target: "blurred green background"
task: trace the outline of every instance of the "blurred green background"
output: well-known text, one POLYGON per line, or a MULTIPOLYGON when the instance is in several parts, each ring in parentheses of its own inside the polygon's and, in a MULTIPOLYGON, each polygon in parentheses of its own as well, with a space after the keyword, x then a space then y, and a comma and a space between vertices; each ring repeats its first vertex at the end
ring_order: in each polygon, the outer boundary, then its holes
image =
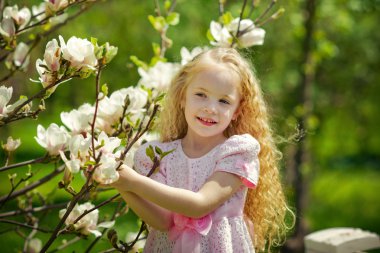
MULTIPOLYGON (((317 0, 309 50, 305 46, 305 38, 309 35, 304 23, 308 13, 305 6, 309 1, 279 1, 272 12, 283 6, 285 13, 281 18, 263 25, 266 32, 265 44, 244 51, 252 60, 271 109, 271 113, 276 132, 282 141, 279 145, 284 153, 283 174, 285 188, 293 206, 302 205, 296 216, 301 220, 302 234, 331 227, 357 227, 380 234, 380 203, 378 195, 380 191, 380 134, 378 130, 380 123, 380 76, 379 47, 380 35, 378 31, 380 4, 379 0, 317 0), (306 131, 304 141, 286 140, 296 132, 300 119, 304 121, 301 127, 306 131), (306 98, 303 82, 305 76, 310 77, 306 98), (297 161, 296 154, 302 150, 302 162, 297 161), (301 177, 302 183, 302 194, 296 186, 301 177), (310 61, 304 62, 306 51, 310 61)), ((31 62, 27 73, 19 73, 5 83, 14 87, 15 97, 22 94, 30 95, 39 90, 40 86, 27 80, 38 78, 34 65, 35 60, 42 57, 45 43, 61 34, 66 40, 72 36, 84 38, 96 37, 100 43, 109 42, 119 48, 118 54, 102 74, 102 82, 109 85, 110 92, 138 83, 139 77, 136 68, 128 58, 133 55, 148 62, 152 56, 151 43, 161 41, 146 17, 154 12, 154 1, 110 0, 101 2, 57 32, 44 39, 31 56, 31 62)), ((38 123, 46 127, 53 122, 61 124, 59 113, 73 109, 86 102, 92 103, 94 99, 94 77, 86 80, 73 80, 58 87, 57 91, 46 101, 46 111, 39 115, 38 121, 29 119, 14 123, 0 130, 0 141, 6 141, 6 137, 21 138, 22 144, 13 157, 15 163, 42 156, 45 152, 34 140, 38 123)), ((218 20, 218 1, 195 0, 189 1, 179 0, 175 9, 181 16, 179 25, 169 28, 168 37, 174 40, 173 47, 168 50, 166 55, 169 61, 180 61, 180 47, 209 46, 206 34, 211 20, 218 20)), ((17 252, 21 250, 20 237, 14 236, 11 232, 0 236, 5 252, 17 252)), ((122 234, 137 229, 137 221, 130 212, 127 217, 119 218, 117 228, 122 234)), ((55 202, 69 200, 68 194, 57 189, 58 177, 40 189, 45 194, 53 189, 57 192, 55 202)), ((226 8, 237 18, 243 1, 227 1, 226 8)), ((38 178, 48 173, 54 165, 34 166, 33 170, 39 170, 38 178)), ((1 195, 6 194, 9 187, 6 173, 1 176, 1 195)), ((14 4, 30 6, 42 2, 38 0, 7 1, 14 4)), ((253 20, 262 12, 270 1, 260 1, 260 5, 253 14, 253 20)), ((58 220, 53 212, 45 221, 52 227, 58 220)), ((86 247, 89 241, 81 241, 79 246, 68 248, 68 252, 86 247)), ((101 218, 112 210, 112 205, 99 210, 101 218)), ((15 203, 10 203, 0 211, 11 210, 15 203)), ((5 154, 0 150, 0 167, 4 162, 5 154)), ((1 77, 6 73, 5 66, 0 66, 1 77)), ((113 194, 113 192, 101 195, 99 201, 113 194)), ((107 248, 108 244, 104 239, 102 247, 107 248)), ((17 173, 21 173, 24 169, 17 169, 17 173)))

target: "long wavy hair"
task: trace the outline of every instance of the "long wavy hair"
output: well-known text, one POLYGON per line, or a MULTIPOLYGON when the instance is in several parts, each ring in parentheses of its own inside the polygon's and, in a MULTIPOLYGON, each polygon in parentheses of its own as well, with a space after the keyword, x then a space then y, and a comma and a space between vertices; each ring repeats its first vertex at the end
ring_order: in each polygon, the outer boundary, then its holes
POLYGON ((162 142, 168 142, 185 137, 187 130, 187 125, 181 103, 185 97, 186 90, 191 79, 197 73, 218 66, 223 67, 238 74, 240 78, 240 87, 241 101, 239 107, 240 112, 236 120, 231 121, 230 125, 225 131, 225 136, 229 137, 233 135, 249 133, 259 141, 261 149, 259 154, 260 168, 260 175, 258 184, 256 188, 248 190, 244 210, 244 214, 254 223, 254 234, 252 239, 257 251, 270 251, 270 247, 280 245, 285 239, 286 232, 289 228, 285 222, 285 217, 288 212, 292 213, 288 207, 283 191, 280 179, 278 163, 281 158, 281 154, 275 145, 266 106, 259 83, 255 76, 251 65, 237 50, 230 48, 214 48, 200 54, 190 62, 183 66, 174 78, 168 90, 158 125, 162 142))

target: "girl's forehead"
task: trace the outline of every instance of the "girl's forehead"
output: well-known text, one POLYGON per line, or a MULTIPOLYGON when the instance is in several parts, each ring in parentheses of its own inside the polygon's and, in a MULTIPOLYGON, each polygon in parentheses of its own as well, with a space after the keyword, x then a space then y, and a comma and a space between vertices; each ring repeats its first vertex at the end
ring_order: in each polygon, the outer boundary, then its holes
POLYGON ((236 72, 226 68, 209 68, 196 73, 191 79, 189 83, 189 88, 203 88, 212 87, 221 89, 226 90, 240 90, 240 79, 236 72))

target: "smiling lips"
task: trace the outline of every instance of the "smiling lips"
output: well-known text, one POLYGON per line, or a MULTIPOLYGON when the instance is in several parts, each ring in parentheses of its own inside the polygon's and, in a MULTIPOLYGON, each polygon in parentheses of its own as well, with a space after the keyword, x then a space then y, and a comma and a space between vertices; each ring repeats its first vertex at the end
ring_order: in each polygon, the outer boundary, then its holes
POLYGON ((197 117, 198 121, 202 124, 207 126, 211 126, 217 123, 217 122, 211 119, 199 117, 197 117))

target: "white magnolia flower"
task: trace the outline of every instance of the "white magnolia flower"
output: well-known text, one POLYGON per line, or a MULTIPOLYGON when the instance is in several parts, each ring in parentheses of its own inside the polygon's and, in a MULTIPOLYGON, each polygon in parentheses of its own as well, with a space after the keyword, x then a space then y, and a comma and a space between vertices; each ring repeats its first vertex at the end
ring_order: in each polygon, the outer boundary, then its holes
POLYGON ((101 132, 98 137, 97 141, 97 145, 102 145, 102 147, 98 149, 98 152, 102 152, 102 154, 110 154, 114 153, 115 149, 119 147, 121 143, 121 139, 120 139, 116 137, 108 137, 106 133, 105 132, 101 132))
MULTIPOLYGON (((244 33, 238 37, 238 40, 239 46, 244 48, 249 47, 255 45, 263 45, 264 41, 265 34, 265 30, 264 29, 255 27, 254 23, 252 20, 248 19, 242 19, 240 22, 240 26, 239 30, 244 33)), ((238 28, 239 18, 235 18, 228 26, 229 30, 235 34, 238 28)))
POLYGON ((46 130, 42 125, 38 125, 37 130, 37 135, 35 138, 39 145, 40 145, 48 151, 50 155, 58 155, 60 151, 64 151, 67 145, 70 138, 70 137, 66 129, 62 126, 60 127, 54 123, 52 123, 46 130))
POLYGON ((4 36, 5 37, 11 37, 15 35, 16 31, 15 25, 13 19, 11 18, 3 18, 0 23, 0 34, 4 36))
POLYGON ((213 37, 215 41, 211 41, 211 44, 215 46, 224 47, 230 47, 232 43, 233 39, 233 38, 227 28, 222 26, 221 24, 214 21, 211 21, 210 26, 210 32, 213 37))
POLYGON ((233 46, 239 46, 244 48, 249 47, 255 45, 262 45, 264 42, 265 30, 255 27, 254 22, 249 19, 241 19, 239 27, 239 18, 235 18, 232 22, 225 26, 223 26, 219 23, 211 21, 210 27, 210 31, 215 41, 212 41, 211 44, 215 46, 226 47, 231 47, 233 40, 233 36, 236 36, 238 33, 237 44, 233 46), (239 28, 239 34, 238 31, 238 26, 239 28))
POLYGON ((69 16, 68 15, 67 13, 63 13, 63 14, 55 16, 52 16, 49 20, 49 21, 52 27, 53 26, 54 26, 65 22, 69 16))
POLYGON ((56 39, 53 39, 47 43, 44 54, 44 59, 49 70, 53 71, 57 71, 61 68, 60 67, 61 50, 56 39))
POLYGON ((26 7, 25 7, 20 10, 18 10, 18 6, 16 5, 12 6, 8 6, 4 8, 3 14, 3 18, 12 18, 18 26, 19 27, 18 31, 19 30, 25 27, 29 22, 31 18, 31 14, 30 10, 26 7))
POLYGON ((70 154, 70 160, 67 159, 63 151, 60 150, 59 153, 61 158, 64 162, 66 167, 70 172, 74 174, 75 173, 79 172, 81 164, 81 160, 75 157, 74 155, 70 154))
MULTIPOLYGON (((89 202, 85 203, 80 205, 76 204, 72 211, 68 216, 65 222, 66 225, 70 225, 73 224, 74 228, 81 233, 85 235, 92 233, 96 236, 101 236, 101 233, 96 229, 100 227, 109 228, 114 225, 114 221, 97 224, 98 221, 99 211, 100 210, 96 209, 82 217, 75 225, 74 221, 87 210, 94 208, 95 206, 89 202)), ((59 217, 62 218, 68 209, 63 209, 59 211, 59 217)))
POLYGON ((100 163, 99 167, 96 168, 93 174, 93 179, 99 183, 104 184, 110 184, 118 180, 119 178, 119 174, 117 170, 116 170, 119 164, 120 163, 116 161, 115 156, 111 155, 103 154, 100 159, 100 163))
POLYGON ((67 159, 63 151, 59 151, 60 155, 62 159, 65 163, 66 167, 71 173, 75 173, 79 172, 81 166, 84 166, 87 161, 89 158, 89 148, 91 144, 91 137, 89 136, 85 137, 84 138, 82 134, 78 134, 71 137, 68 143, 68 148, 70 152, 70 159, 67 159))
POLYGON ((62 36, 59 36, 63 58, 67 60, 71 63, 71 66, 77 69, 85 68, 94 69, 97 64, 97 60, 94 53, 94 48, 93 44, 86 39, 81 39, 74 36, 69 39, 66 44, 62 36))
POLYGON ((21 142, 21 140, 20 139, 16 139, 14 140, 10 135, 7 140, 7 143, 2 145, 3 149, 9 152, 13 152, 14 151, 20 146, 21 142))
POLYGON ((194 58, 195 57, 204 51, 208 50, 208 48, 206 47, 203 48, 199 47, 192 48, 194 49, 190 51, 187 48, 183 47, 182 47, 180 51, 181 56, 182 60, 181 59, 181 64, 184 65, 193 60, 194 58))
POLYGON ((142 68, 138 68, 138 73, 140 74, 141 78, 139 81, 138 85, 147 87, 148 88, 153 88, 159 92, 167 90, 168 86, 169 86, 171 81, 174 76, 178 71, 181 65, 177 63, 169 63, 159 62, 152 67, 147 70, 147 71, 142 68))
POLYGON ((46 2, 42 2, 38 5, 36 5, 32 6, 32 15, 39 21, 40 21, 46 18, 45 9, 46 11, 46 2))
POLYGON ((134 155, 140 145, 136 143, 129 149, 129 150, 126 154, 124 158, 123 163, 127 165, 128 167, 133 168, 134 164, 134 155))
POLYGON ((13 90, 13 88, 11 87, 0 86, 0 119, 6 116, 9 111, 8 110, 7 104, 8 104, 12 96, 13 90))
MULTIPOLYGON (((52 84, 56 81, 56 77, 49 71, 48 70, 47 63, 44 61, 46 60, 37 59, 36 64, 36 69, 40 77, 39 76, 39 80, 44 88, 52 84)), ((54 87, 50 88, 50 93, 53 93, 57 87, 58 86, 52 86, 54 87)))
POLYGON ((68 6, 68 0, 45 0, 46 6, 46 12, 50 15, 68 6))
POLYGON ((61 120, 72 132, 72 134, 76 134, 89 131, 90 127, 90 123, 92 119, 94 112, 93 108, 88 104, 84 104, 78 108, 78 110, 75 109, 69 112, 63 112, 60 114, 61 120))
POLYGON ((83 137, 83 135, 79 134, 72 137, 69 142, 69 149, 70 153, 79 158, 84 162, 86 161, 86 157, 90 156, 89 155, 88 153, 90 145, 91 145, 91 136, 83 137))
POLYGON ((27 251, 25 252, 30 253, 37 253, 41 251, 43 244, 42 246, 42 242, 41 240, 37 238, 34 238, 30 240, 27 247, 27 251))
MULTIPOLYGON (((146 91, 139 87, 129 87, 119 90, 119 91, 124 99, 127 95, 129 99, 129 104, 126 110, 127 113, 133 114, 137 114, 142 112, 146 112, 144 108, 148 100, 148 94, 146 91)), ((112 97, 113 93, 111 96, 112 97)))
POLYGON ((17 46, 13 54, 10 54, 8 58, 7 59, 8 62, 12 62, 9 64, 12 64, 17 67, 21 69, 25 70, 29 64, 30 56, 28 55, 29 51, 29 46, 26 44, 22 42, 20 42, 17 46))
POLYGON ((144 108, 148 100, 148 93, 140 87, 128 87, 116 91, 112 93, 110 97, 105 97, 100 101, 98 111, 99 109, 99 116, 102 120, 99 120, 100 128, 108 132, 113 124, 117 123, 122 116, 123 112, 123 105, 124 107, 126 97, 128 96, 129 104, 125 112, 131 116, 131 118, 140 117, 142 113, 146 111, 144 108))

